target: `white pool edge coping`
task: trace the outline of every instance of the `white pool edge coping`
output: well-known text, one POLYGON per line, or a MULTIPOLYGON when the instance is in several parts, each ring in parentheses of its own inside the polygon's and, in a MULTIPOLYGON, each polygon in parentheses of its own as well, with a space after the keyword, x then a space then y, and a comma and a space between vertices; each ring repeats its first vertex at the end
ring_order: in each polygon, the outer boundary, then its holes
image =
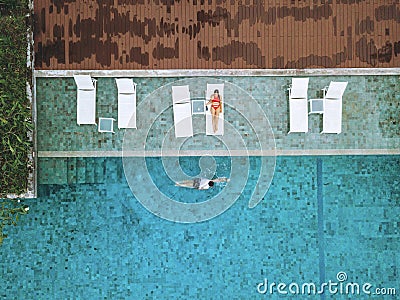
POLYGON ((282 76, 365 76, 378 75, 382 76, 387 75, 400 75, 400 68, 324 68, 320 69, 190 69, 180 70, 182 69, 159 70, 34 70, 34 77, 70 77, 81 74, 89 74, 94 77, 230 77, 252 77, 257 76, 261 77, 282 76))
POLYGON ((305 149, 303 150, 239 150, 183 150, 179 151, 175 150, 167 150, 125 151, 44 151, 38 151, 37 156, 43 158, 55 158, 84 157, 151 157, 170 156, 174 157, 181 156, 321 156, 344 155, 400 155, 400 149, 305 149))

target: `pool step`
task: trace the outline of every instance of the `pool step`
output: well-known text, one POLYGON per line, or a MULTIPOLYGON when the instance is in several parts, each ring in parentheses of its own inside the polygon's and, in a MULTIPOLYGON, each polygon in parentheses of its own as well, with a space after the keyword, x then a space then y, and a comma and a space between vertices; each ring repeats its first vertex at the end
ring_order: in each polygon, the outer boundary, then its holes
POLYGON ((38 184, 67 184, 67 158, 62 159, 56 158, 58 159, 50 158, 40 158, 38 170, 38 184))
POLYGON ((116 167, 115 162, 113 159, 108 159, 107 161, 106 159, 105 166, 106 170, 105 179, 106 179, 108 183, 113 183, 117 182, 117 179, 118 175, 116 171, 116 167))
POLYGON ((123 168, 123 164, 122 164, 120 159, 118 158, 110 158, 106 160, 106 169, 107 173, 106 175, 106 179, 108 183, 124 183, 125 181, 125 177, 123 168))
POLYGON ((66 164, 63 169, 64 171, 66 167, 66 175, 65 183, 72 184, 90 184, 115 183, 121 183, 124 179, 123 167, 113 159, 97 157, 70 157, 66 159, 66 164))
POLYGON ((77 167, 76 174, 76 179, 77 177, 76 183, 81 184, 86 183, 86 158, 81 157, 77 157, 79 158, 76 158, 76 169, 77 167))
POLYGON ((118 183, 122 183, 125 182, 125 176, 123 166, 124 165, 119 163, 115 165, 117 165, 116 173, 117 175, 116 179, 118 183))
POLYGON ((97 183, 104 183, 105 181, 106 175, 105 177, 106 171, 106 166, 105 159, 103 158, 94 158, 93 168, 94 170, 94 182, 97 183))
POLYGON ((96 158, 89 157, 85 159, 86 161, 86 167, 85 182, 88 183, 93 184, 91 183, 96 183, 95 176, 95 168, 94 162, 96 158))
POLYGON ((69 157, 67 160, 67 183, 70 184, 76 184, 77 182, 77 158, 73 157, 69 157))

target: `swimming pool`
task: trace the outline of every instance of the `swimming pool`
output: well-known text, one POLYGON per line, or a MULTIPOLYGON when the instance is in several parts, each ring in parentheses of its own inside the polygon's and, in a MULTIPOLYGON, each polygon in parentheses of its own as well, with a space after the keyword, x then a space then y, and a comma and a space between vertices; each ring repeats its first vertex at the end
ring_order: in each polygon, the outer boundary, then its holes
MULTIPOLYGON (((257 287, 262 281, 292 283, 337 281, 338 272, 346 272, 348 279, 344 282, 370 282, 373 287, 400 288, 398 284, 400 237, 400 186, 399 182, 400 156, 372 156, 277 156, 274 178, 262 202, 253 209, 248 209, 248 198, 254 183, 258 157, 251 157, 254 162, 242 195, 227 211, 215 218, 201 223, 185 224, 166 221, 148 212, 133 196, 126 181, 121 158, 78 157, 64 158, 39 158, 39 197, 28 201, 30 213, 21 219, 19 226, 8 229, 9 235, 0 248, 0 295, 7 299, 254 299, 286 297, 274 290, 274 294, 260 294, 257 287)), ((212 191, 195 191, 176 188, 160 169, 160 157, 145 158, 150 174, 162 191, 172 197, 182 196, 191 201, 206 201, 214 193, 220 193, 224 186, 212 191)), ((216 157, 218 176, 230 176, 230 157, 216 157)), ((185 157, 180 161, 184 169, 196 173, 199 157, 185 157)), ((348 299, 347 295, 331 295, 324 293, 327 299, 348 299)), ((316 295, 300 297, 315 299, 316 295)))

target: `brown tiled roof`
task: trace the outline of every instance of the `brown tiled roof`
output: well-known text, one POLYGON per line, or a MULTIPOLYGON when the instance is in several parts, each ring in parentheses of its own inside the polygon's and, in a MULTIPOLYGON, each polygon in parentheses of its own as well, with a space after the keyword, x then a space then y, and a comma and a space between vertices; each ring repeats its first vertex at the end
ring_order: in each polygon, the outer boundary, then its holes
POLYGON ((34 0, 35 18, 35 64, 37 69, 186 69, 321 68, 400 67, 400 7, 399 0, 390 1, 376 0, 317 0, 311 1, 291 0, 275 1, 251 0, 84 0, 34 0))

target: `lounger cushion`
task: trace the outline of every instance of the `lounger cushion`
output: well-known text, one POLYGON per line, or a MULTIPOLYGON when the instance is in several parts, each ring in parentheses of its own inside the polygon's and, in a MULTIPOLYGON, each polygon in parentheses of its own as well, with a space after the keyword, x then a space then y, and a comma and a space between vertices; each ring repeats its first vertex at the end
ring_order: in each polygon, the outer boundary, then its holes
POLYGON ((308 89, 309 78, 292 78, 292 85, 290 93, 290 98, 302 98, 307 99, 307 95, 308 89))
POLYGON ((183 86, 172 86, 173 108, 174 117, 175 133, 175 137, 186 137, 193 136, 193 130, 191 108, 189 85, 183 86))
POLYGON ((94 88, 94 86, 91 78, 90 75, 74 75, 74 78, 77 86, 79 90, 93 90, 94 88))
POLYGON ((288 131, 292 133, 295 132, 304 132, 304 133, 308 132, 308 113, 307 100, 305 99, 290 99, 289 102, 290 108, 289 106, 290 112, 290 121, 289 119, 290 131, 288 131))
POLYGON ((333 82, 333 80, 330 84, 326 94, 324 98, 334 99, 338 99, 342 98, 343 95, 348 83, 346 82, 333 82))
POLYGON ((118 90, 118 93, 125 94, 130 94, 135 93, 135 87, 132 80, 130 79, 117 79, 116 82, 118 90))

